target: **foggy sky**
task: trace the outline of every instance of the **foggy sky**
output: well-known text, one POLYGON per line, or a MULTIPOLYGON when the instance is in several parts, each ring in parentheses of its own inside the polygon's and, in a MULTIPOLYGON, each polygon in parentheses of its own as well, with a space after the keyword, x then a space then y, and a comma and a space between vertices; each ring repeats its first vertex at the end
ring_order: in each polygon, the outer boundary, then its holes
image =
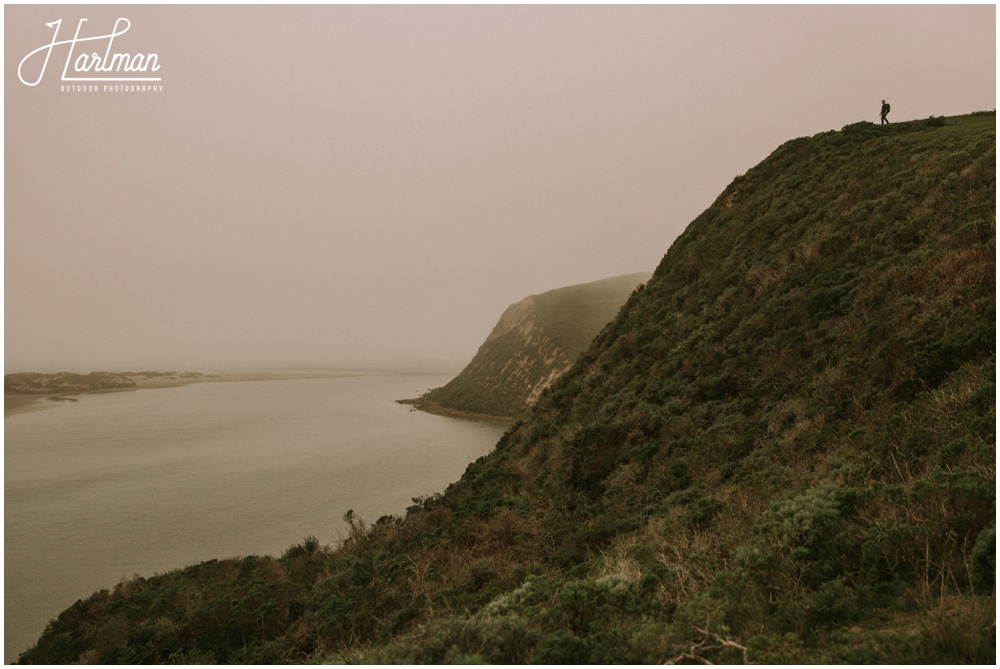
POLYGON ((890 100, 892 122, 996 108, 995 6, 709 7, 325 6, 5 7, 4 371, 322 369, 405 363, 457 370, 472 356, 508 304, 547 289, 655 268, 673 240, 729 183, 787 140, 877 118, 882 98, 890 100), (17 77, 21 58, 53 39, 47 23, 63 18, 60 39, 69 39, 80 17, 88 19, 80 36, 109 33, 120 16, 132 21, 113 51, 157 53, 162 93, 60 93, 67 47, 55 47, 41 84, 28 88, 17 77))

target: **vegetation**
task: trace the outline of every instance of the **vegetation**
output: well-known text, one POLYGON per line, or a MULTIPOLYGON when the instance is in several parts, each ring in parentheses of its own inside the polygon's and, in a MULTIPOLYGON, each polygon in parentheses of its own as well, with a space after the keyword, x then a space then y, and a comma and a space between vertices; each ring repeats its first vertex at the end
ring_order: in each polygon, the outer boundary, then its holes
POLYGON ((726 189, 672 246, 654 275, 531 412, 441 495, 415 501, 404 518, 382 518, 370 526, 348 513, 348 535, 332 550, 311 538, 280 557, 214 561, 152 578, 137 578, 79 602, 55 619, 23 662, 427 662, 995 663, 995 117, 974 115, 929 123, 863 124, 788 142, 726 189))
POLYGON ((85 375, 63 372, 54 374, 34 373, 14 373, 5 375, 4 394, 17 395, 81 393, 115 390, 135 389, 136 385, 134 380, 122 374, 97 371, 85 375))
POLYGON ((505 418, 522 418, 537 400, 542 391, 563 374, 588 347, 593 339, 614 317, 633 291, 650 277, 650 273, 637 273, 556 289, 527 298, 509 307, 472 360, 455 379, 415 400, 404 400, 423 410, 445 413, 451 412, 505 418))

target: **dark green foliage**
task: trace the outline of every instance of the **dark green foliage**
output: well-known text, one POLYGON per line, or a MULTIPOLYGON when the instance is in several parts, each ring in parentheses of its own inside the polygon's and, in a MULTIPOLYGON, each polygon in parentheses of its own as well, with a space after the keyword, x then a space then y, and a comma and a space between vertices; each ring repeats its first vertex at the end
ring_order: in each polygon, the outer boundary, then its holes
POLYGON ((528 661, 532 649, 537 642, 538 634, 526 621, 516 616, 506 616, 497 618, 474 619, 450 618, 433 623, 411 638, 390 646, 386 651, 387 657, 379 658, 381 663, 406 664, 514 664, 528 661))
POLYGON ((282 555, 283 558, 296 558, 314 553, 321 548, 318 538, 311 535, 303 539, 303 543, 291 546, 282 555))
POLYGON ((722 509, 724 505, 720 500, 712 498, 701 498, 687 505, 685 516, 686 523, 693 528, 699 529, 703 529, 709 525, 718 512, 722 509))
POLYGON ((586 664, 589 660, 593 650, 592 643, 564 630, 558 630, 542 638, 534 660, 540 664, 586 664))
POLYGON ((996 582, 996 572, 995 567, 996 557, 995 534, 995 524, 989 528, 985 528, 980 532, 970 554, 970 577, 975 588, 984 593, 995 590, 996 582))
POLYGON ((861 124, 786 143, 731 185, 672 245, 654 275, 526 417, 443 494, 416 500, 404 519, 382 519, 372 527, 348 516, 349 535, 337 550, 323 550, 308 540, 281 557, 212 562, 103 591, 63 612, 23 662, 293 662, 314 657, 354 662, 736 663, 995 663, 995 117, 981 114, 928 123, 861 124))

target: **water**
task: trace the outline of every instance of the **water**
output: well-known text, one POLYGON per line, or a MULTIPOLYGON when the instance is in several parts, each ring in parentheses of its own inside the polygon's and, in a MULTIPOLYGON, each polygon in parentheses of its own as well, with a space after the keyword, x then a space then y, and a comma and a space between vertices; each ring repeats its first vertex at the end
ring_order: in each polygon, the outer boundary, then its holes
POLYGON ((185 387, 79 396, 77 403, 40 401, 46 409, 5 415, 5 632, 4 660, 10 663, 36 640, 49 620, 77 600, 135 574, 150 575, 212 558, 257 554, 277 555, 309 534, 332 544, 346 527, 341 518, 349 508, 369 523, 382 515, 403 513, 413 497, 441 491, 460 476, 469 463, 492 449, 504 426, 424 414, 394 402, 448 381, 440 375, 375 376, 196 384, 185 387))

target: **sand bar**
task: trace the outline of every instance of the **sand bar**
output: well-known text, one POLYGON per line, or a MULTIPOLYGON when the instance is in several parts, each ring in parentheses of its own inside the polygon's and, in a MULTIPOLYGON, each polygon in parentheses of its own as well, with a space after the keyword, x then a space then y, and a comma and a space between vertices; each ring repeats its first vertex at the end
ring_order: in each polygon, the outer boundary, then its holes
POLYGON ((233 373, 205 374, 189 372, 163 373, 159 375, 152 376, 147 373, 124 373, 123 375, 135 381, 137 390, 175 387, 187 385, 194 383, 217 382, 268 381, 278 380, 338 378, 360 376, 360 374, 348 373, 286 373, 282 372, 254 373, 233 373))
POLYGON ((177 387, 198 383, 289 380, 302 379, 322 379, 363 376, 364 374, 324 372, 313 373, 303 372, 270 372, 205 374, 193 372, 127 372, 120 374, 136 382, 135 388, 83 391, 78 392, 25 394, 4 393, 4 416, 42 410, 58 405, 61 401, 74 401, 73 395, 155 389, 177 387))

